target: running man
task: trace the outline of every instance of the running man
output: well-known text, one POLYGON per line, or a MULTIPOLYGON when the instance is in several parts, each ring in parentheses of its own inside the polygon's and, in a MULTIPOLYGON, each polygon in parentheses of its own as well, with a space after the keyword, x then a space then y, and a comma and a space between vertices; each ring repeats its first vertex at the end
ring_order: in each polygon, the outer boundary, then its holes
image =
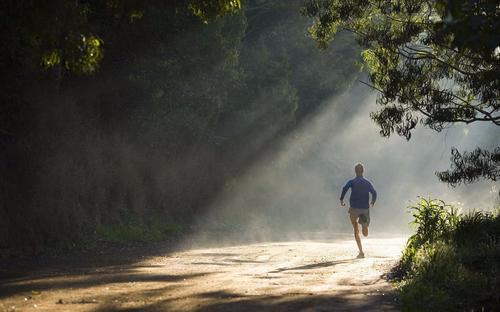
POLYGON ((370 182, 363 177, 364 168, 363 164, 359 163, 355 165, 355 170, 356 178, 349 180, 343 188, 340 199, 341 206, 345 206, 344 197, 349 188, 351 188, 349 213, 354 232, 354 236, 359 250, 358 258, 364 258, 364 253, 362 248, 361 241, 359 234, 358 221, 362 226, 362 232, 365 237, 368 236, 368 229, 370 221, 369 208, 375 204, 377 197, 377 193, 370 182), (369 192, 372 196, 371 202, 369 202, 369 192))

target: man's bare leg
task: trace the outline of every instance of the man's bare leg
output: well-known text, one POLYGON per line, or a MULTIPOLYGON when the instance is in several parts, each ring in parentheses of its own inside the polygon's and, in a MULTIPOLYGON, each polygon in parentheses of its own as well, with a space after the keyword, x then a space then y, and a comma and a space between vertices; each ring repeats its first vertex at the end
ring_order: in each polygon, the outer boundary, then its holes
POLYGON ((361 240, 359 234, 359 230, 357 220, 358 219, 356 216, 350 215, 350 219, 353 227, 354 232, 354 236, 359 250, 359 254, 358 257, 363 257, 364 255, 362 248, 361 240))
POLYGON ((365 237, 369 236, 368 235, 368 225, 366 224, 362 224, 362 232, 365 237))

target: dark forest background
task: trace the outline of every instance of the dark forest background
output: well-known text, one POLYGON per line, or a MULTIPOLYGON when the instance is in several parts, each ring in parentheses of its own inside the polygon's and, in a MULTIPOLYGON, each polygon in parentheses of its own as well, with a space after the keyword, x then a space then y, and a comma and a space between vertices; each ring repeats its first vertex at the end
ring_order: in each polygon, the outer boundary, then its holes
POLYGON ((27 247, 36 251, 44 246, 69 246, 85 238, 121 232, 133 237, 163 238, 186 230, 194 216, 202 214, 217 194, 244 173, 246 168, 274 146, 275 142, 296 127, 328 99, 347 89, 359 74, 360 49, 350 34, 339 34, 328 51, 319 50, 307 31, 311 19, 300 15, 301 0, 247 1, 239 11, 223 6, 214 8, 199 6, 200 1, 61 1, 48 2, 26 1, 2 1, 0 15, 1 27, 0 158, 0 248, 27 247))

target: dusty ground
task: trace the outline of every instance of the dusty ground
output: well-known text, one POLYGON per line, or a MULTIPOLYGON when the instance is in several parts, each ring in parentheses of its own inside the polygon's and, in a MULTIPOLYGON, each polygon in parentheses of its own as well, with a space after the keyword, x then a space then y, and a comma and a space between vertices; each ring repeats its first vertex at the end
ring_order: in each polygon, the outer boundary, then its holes
MULTIPOLYGON (((398 310, 396 299, 390 285, 383 277, 397 260, 404 242, 404 237, 380 238, 369 238, 364 240, 366 259, 355 259, 356 249, 354 241, 349 237, 338 237, 334 239, 322 240, 248 244, 221 248, 194 249, 185 251, 157 253, 149 257, 114 265, 101 265, 94 263, 84 266, 85 260, 74 266, 68 263, 53 267, 13 274, 8 278, 0 279, 0 311, 354 311, 389 311, 398 310)), ((107 257, 118 259, 128 257, 127 253, 114 252, 107 257)))

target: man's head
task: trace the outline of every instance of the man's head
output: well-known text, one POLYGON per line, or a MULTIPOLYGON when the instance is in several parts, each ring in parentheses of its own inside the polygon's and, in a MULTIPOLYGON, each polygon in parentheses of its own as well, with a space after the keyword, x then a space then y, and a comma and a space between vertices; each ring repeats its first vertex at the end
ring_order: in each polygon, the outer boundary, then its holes
POLYGON ((364 165, 360 163, 357 163, 355 166, 355 172, 357 177, 362 177, 363 175, 364 169, 364 165))

